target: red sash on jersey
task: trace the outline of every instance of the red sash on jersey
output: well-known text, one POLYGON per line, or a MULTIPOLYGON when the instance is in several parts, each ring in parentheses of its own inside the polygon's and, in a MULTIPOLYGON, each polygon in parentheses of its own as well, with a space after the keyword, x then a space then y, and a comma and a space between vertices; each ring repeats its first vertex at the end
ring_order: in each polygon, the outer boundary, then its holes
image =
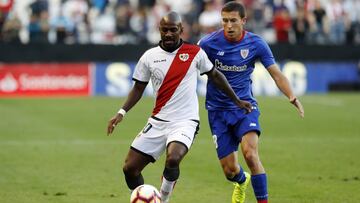
POLYGON ((200 47, 190 44, 186 44, 184 43, 177 52, 175 57, 164 79, 162 84, 159 89, 156 99, 156 104, 152 114, 153 116, 160 112, 161 108, 168 102, 183 79, 188 71, 194 58, 199 51, 200 47))

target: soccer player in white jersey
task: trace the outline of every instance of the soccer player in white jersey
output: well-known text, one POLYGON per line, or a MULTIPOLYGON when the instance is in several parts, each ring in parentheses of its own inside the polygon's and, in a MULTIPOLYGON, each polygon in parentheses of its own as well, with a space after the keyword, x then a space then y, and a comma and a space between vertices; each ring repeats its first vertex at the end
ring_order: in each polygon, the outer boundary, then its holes
POLYGON ((180 172, 179 166, 181 161, 188 151, 192 144, 199 127, 198 100, 196 92, 197 82, 197 74, 207 74, 208 78, 223 92, 230 97, 234 104, 248 112, 251 112, 251 104, 238 98, 222 74, 214 68, 205 53, 199 46, 186 43, 179 37, 183 30, 180 16, 174 12, 170 12, 161 19, 159 29, 161 36, 161 40, 158 46, 148 50, 143 54, 135 68, 133 75, 133 79, 135 83, 122 107, 115 116, 110 119, 107 130, 108 135, 112 133, 116 125, 121 122, 125 115, 140 99, 150 79, 156 95, 155 104, 152 114, 144 128, 136 137, 131 145, 123 167, 126 182, 131 191, 145 182, 141 173, 144 168, 151 162, 155 162, 165 150, 166 152, 166 159, 160 191, 162 202, 168 202, 170 195, 179 176, 180 172))
POLYGON ((290 102, 298 111, 301 117, 304 117, 304 110, 300 102, 293 93, 288 81, 276 64, 272 53, 269 47, 263 39, 256 34, 246 31, 243 27, 246 22, 246 15, 244 5, 233 1, 224 5, 221 12, 223 28, 208 35, 201 39, 199 44, 206 53, 217 69, 223 73, 239 98, 252 103, 253 109, 250 114, 234 106, 228 97, 217 90, 214 86, 213 81, 209 80, 207 85, 206 106, 208 113, 208 118, 214 141, 216 142, 216 149, 224 174, 229 181, 234 182, 235 187, 233 192, 232 203, 243 203, 245 200, 245 190, 251 178, 252 185, 258 203, 268 203, 268 198, 266 174, 258 154, 258 140, 261 131, 259 121, 260 112, 258 107, 257 102, 252 93, 251 86, 251 75, 255 67, 255 61, 259 60, 264 66, 274 80, 279 89, 286 95, 290 102), (251 176, 240 167, 238 161, 238 152, 239 144, 246 162, 251 172, 251 176))

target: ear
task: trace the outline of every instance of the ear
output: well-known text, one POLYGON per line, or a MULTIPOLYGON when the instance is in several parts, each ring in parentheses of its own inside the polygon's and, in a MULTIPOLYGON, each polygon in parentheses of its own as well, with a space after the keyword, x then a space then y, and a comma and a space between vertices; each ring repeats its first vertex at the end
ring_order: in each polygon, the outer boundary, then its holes
POLYGON ((242 18, 242 24, 245 25, 247 21, 247 17, 243 17, 245 18, 242 18))
POLYGON ((184 28, 182 25, 183 24, 179 24, 180 35, 181 33, 182 35, 184 28))

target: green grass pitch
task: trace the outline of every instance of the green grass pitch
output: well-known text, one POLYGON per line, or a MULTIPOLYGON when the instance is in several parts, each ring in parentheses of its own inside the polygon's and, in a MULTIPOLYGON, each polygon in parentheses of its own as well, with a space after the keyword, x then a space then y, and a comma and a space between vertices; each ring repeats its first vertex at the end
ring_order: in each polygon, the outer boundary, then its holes
MULTIPOLYGON (((153 98, 144 98, 127 115, 124 121, 115 129, 115 136, 107 137, 106 132, 107 121, 118 109, 124 100, 119 98, 96 97, 92 98, 74 98, 0 99, 0 203, 85 203, 129 203, 129 192, 124 181, 122 170, 123 161, 133 137, 143 128, 153 106, 153 98)), ((307 95, 300 98, 305 108, 305 119, 300 119, 296 111, 284 97, 258 97, 261 113, 262 134, 260 141, 260 154, 268 175, 270 202, 277 203, 345 203, 360 202, 360 93, 347 94, 307 95)), ((207 121, 203 98, 200 98, 201 128, 193 146, 181 166, 181 175, 172 198, 172 203, 230 203, 233 186, 224 177, 216 156, 207 121)), ((164 163, 164 156, 158 162, 149 165, 143 173, 146 183, 159 187, 164 163)), ((252 187, 247 190, 247 203, 255 203, 252 187)), ((244 161, 240 155, 242 166, 244 161)))

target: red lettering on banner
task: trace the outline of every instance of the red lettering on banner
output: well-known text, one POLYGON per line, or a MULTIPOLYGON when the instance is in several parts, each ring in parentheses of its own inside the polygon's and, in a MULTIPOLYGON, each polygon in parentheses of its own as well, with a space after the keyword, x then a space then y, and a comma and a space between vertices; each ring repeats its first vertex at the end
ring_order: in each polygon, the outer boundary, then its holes
POLYGON ((52 64, 4 64, 0 65, 0 96, 87 96, 90 92, 91 76, 90 78, 89 64, 61 64, 56 63, 52 64))

